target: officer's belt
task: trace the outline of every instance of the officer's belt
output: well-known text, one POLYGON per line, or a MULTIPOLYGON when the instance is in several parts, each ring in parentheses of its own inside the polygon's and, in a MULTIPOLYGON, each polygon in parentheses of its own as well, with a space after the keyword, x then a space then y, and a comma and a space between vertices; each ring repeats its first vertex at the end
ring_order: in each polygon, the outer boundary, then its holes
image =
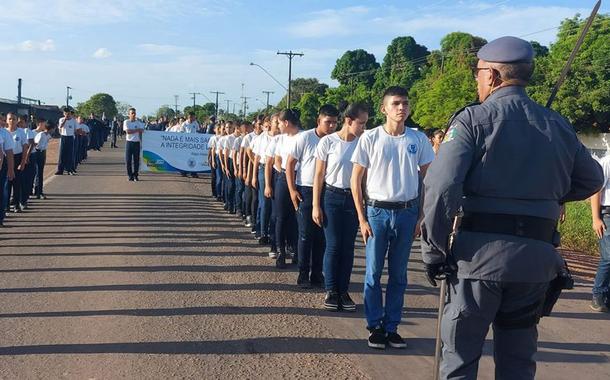
POLYGON ((373 200, 368 199, 365 203, 369 206, 385 209, 389 209, 394 210, 411 208, 417 205, 416 200, 410 200, 406 202, 392 202, 373 200))
POLYGON ((341 188, 325 184, 325 190, 330 191, 335 193, 344 194, 351 194, 351 188, 341 188))
POLYGON ((462 218, 459 230, 481 233, 502 234, 543 241, 548 243, 553 244, 557 222, 551 219, 521 215, 481 213, 466 213, 462 218))

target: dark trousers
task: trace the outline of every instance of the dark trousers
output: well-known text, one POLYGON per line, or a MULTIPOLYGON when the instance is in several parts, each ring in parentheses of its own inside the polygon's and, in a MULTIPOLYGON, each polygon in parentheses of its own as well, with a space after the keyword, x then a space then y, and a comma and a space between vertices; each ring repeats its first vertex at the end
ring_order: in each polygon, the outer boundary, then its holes
POLYGON ((271 229, 272 199, 268 198, 264 195, 265 185, 266 187, 265 178, 265 168, 261 166, 258 172, 258 192, 259 204, 260 226, 260 232, 261 236, 268 237, 271 235, 275 235, 276 233, 270 234, 271 229))
MULTIPOLYGON (((210 173, 210 179, 211 189, 213 197, 217 197, 218 195, 216 189, 216 170, 213 168, 211 168, 210 173)), ((215 159, 214 157, 211 159, 215 159)))
POLYGON ((359 226, 358 219, 353 199, 351 193, 338 193, 330 191, 324 191, 322 203, 323 205, 323 227, 325 239, 325 250, 323 262, 324 275, 325 279, 325 287, 327 291, 335 291, 339 293, 344 293, 348 291, 353 266, 354 254, 354 245, 359 226))
POLYGON ((117 146, 116 142, 117 140, 117 131, 115 130, 113 130, 112 134, 111 147, 116 148, 117 146))
POLYGON ((286 247, 297 248, 297 227, 296 216, 287 185, 285 173, 278 173, 276 177, 274 189, 274 202, 275 226, 275 235, 276 243, 281 255, 286 255, 286 247))
POLYGON ((244 183, 243 202, 243 206, 245 214, 248 217, 252 215, 251 209, 252 201, 252 187, 250 186, 246 186, 244 183))
POLYGON ((74 161, 73 157, 74 147, 74 136, 61 136, 60 143, 58 166, 57 171, 62 174, 65 170, 69 172, 74 171, 74 161))
POLYGON ((76 135, 74 139, 74 146, 72 155, 73 157, 74 165, 74 169, 76 170, 81 161, 80 154, 81 147, 82 143, 82 136, 81 136, 76 135))
POLYGON ((323 259, 325 247, 324 236, 322 229, 313 222, 312 213, 313 187, 299 186, 298 190, 302 198, 297 211, 297 217, 299 234, 298 249, 298 264, 300 272, 306 272, 318 275, 322 273, 323 267, 323 259))
POLYGON ((240 178, 235 178, 235 206, 236 210, 240 215, 241 216, 245 215, 243 204, 244 183, 242 179, 240 178))
POLYGON ((216 193, 217 197, 219 197, 223 198, 224 193, 223 188, 223 172, 220 164, 220 160, 218 155, 215 155, 215 159, 216 169, 215 167, 216 175, 216 193))
POLYGON ((44 169, 46 162, 46 150, 42 151, 38 151, 36 155, 36 163, 35 167, 36 171, 35 180, 35 192, 36 196, 44 194, 43 190, 44 174, 44 169))
POLYGON ((23 175, 23 171, 18 170, 17 168, 21 162, 22 154, 14 154, 14 168, 15 176, 13 180, 6 182, 5 191, 5 197, 7 200, 6 204, 9 205, 9 204, 18 207, 22 202, 22 197, 23 175))
POLYGON ((227 183, 226 188, 226 202, 229 212, 235 212, 235 191, 236 193, 235 181, 236 181, 233 168, 233 160, 228 158, 228 168, 229 174, 226 178, 227 183))
POLYGON ((127 173, 129 178, 137 177, 138 176, 140 161, 140 142, 136 142, 128 141, 126 144, 126 159, 127 173))
POLYGON ((251 188, 251 198, 252 196, 251 205, 251 214, 252 230, 256 232, 258 236, 260 234, 260 230, 259 219, 260 221, 259 211, 258 189, 251 188))
POLYGON ((36 175, 36 170, 37 152, 33 151, 30 155, 28 163, 23 173, 22 194, 22 203, 26 204, 30 197, 32 193, 34 181, 35 173, 36 175))
POLYGON ((0 222, 4 221, 5 213, 5 208, 8 207, 8 203, 4 201, 6 200, 4 196, 7 179, 7 175, 8 169, 6 157, 5 157, 2 163, 0 170, 0 222))

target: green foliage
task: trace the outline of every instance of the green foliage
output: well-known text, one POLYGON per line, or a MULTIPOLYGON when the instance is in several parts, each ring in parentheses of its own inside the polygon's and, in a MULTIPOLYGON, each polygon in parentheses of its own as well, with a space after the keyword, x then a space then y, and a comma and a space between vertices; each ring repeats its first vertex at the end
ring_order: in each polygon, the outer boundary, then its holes
POLYGON ((118 113, 115 101, 111 95, 103 93, 94 94, 90 99, 83 103, 79 103, 76 108, 77 114, 83 116, 88 117, 92 113, 99 117, 105 115, 109 119, 114 118, 118 113))
POLYGON ((299 109, 301 114, 300 117, 301 124, 304 129, 308 129, 315 128, 317 124, 317 118, 319 109, 321 105, 320 98, 318 94, 308 92, 308 93, 303 94, 299 102, 296 106, 297 109, 299 109))
POLYGON ((176 114, 175 110, 171 107, 167 105, 163 105, 157 110, 156 115, 157 118, 165 117, 169 119, 175 118, 176 114))
POLYGON ((535 56, 538 57, 543 57, 548 55, 549 51, 548 47, 541 45, 539 42, 535 41, 530 41, 531 44, 535 52, 535 56))
POLYGON ((336 80, 342 85, 351 85, 355 83, 364 83, 371 87, 375 80, 375 72, 381 66, 377 62, 374 55, 362 49, 358 49, 356 50, 350 50, 344 53, 342 57, 337 60, 334 68, 331 74, 331 78, 336 80))
POLYGON ((574 202, 568 203, 566 209, 566 221, 560 225, 559 230, 561 234, 561 244, 563 248, 594 255, 599 253, 598 240, 593 231, 592 226, 592 222, 591 207, 588 201, 574 202))
MULTIPOLYGON (((552 107, 566 118, 579 130, 591 130, 605 132, 610 128, 610 15, 598 15, 587 35, 581 48, 573 64, 566 80, 559 91, 552 107)), ((551 90, 558 78, 573 48, 585 22, 578 15, 573 18, 564 20, 561 25, 556 43, 552 44, 548 55, 537 57, 536 62, 537 68, 529 91, 532 97, 540 103, 545 104, 550 95, 551 90)))
POLYGON ((215 115, 215 103, 208 102, 203 105, 190 106, 184 107, 184 114, 186 115, 190 112, 194 112, 198 121, 203 122, 207 120, 211 116, 215 115))
POLYGON ((132 107, 131 105, 125 102, 119 101, 117 101, 116 104, 117 111, 117 115, 126 118, 128 114, 128 110, 132 107))
MULTIPOLYGON (((318 82, 320 81, 316 78, 297 78, 292 80, 292 86, 291 90, 292 96, 291 98, 292 106, 298 104, 303 94, 308 93, 313 93, 319 96, 323 95, 329 86, 326 84, 318 82)), ((286 94, 278 104, 278 108, 282 109, 286 108, 287 102, 287 96, 286 94)))
POLYGON ((462 32, 454 32, 446 35, 441 41, 441 52, 444 54, 455 54, 462 55, 466 54, 471 55, 476 53, 481 47, 487 43, 485 39, 481 37, 474 36, 470 34, 462 32))

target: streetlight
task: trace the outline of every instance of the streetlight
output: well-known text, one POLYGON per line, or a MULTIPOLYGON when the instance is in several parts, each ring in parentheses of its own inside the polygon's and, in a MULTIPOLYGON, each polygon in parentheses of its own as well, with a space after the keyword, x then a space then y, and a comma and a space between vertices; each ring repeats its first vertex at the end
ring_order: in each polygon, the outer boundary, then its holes
POLYGON ((277 79, 265 69, 265 68, 258 64, 252 62, 251 61, 250 66, 256 66, 258 67, 262 70, 277 83, 285 90, 288 91, 288 88, 284 85, 277 79))

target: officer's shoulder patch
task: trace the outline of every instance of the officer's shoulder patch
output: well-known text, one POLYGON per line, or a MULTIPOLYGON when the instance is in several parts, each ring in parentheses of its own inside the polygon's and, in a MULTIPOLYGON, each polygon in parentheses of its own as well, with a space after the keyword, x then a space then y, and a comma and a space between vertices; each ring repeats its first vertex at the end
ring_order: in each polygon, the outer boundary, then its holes
POLYGON ((446 143, 452 141, 457 135, 457 129, 458 125, 456 124, 452 124, 447 131, 442 141, 442 143, 446 143))
POLYGON ((447 129, 444 137, 442 143, 448 142, 454 139, 457 135, 457 131, 458 123, 454 122, 457 116, 470 107, 475 106, 481 104, 478 102, 473 102, 460 109, 453 114, 449 120, 447 129))

